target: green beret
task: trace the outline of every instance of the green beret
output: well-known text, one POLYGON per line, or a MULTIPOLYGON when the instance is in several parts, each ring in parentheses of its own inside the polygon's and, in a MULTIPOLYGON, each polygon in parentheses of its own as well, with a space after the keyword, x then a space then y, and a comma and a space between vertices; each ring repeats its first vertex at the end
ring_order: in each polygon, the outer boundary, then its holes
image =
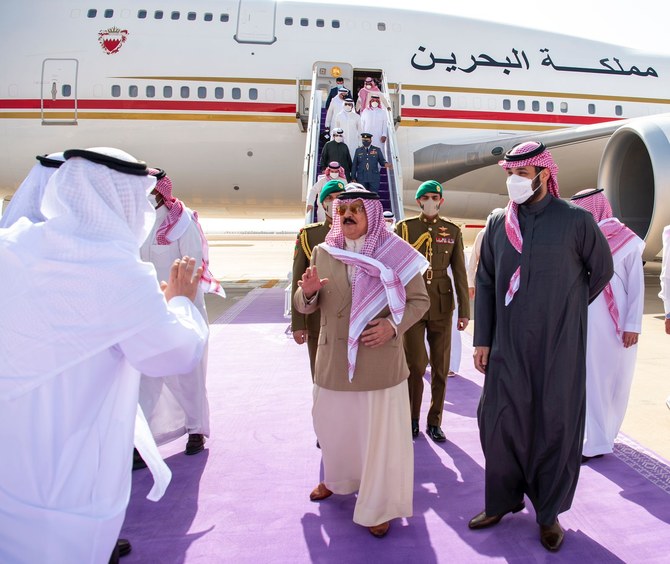
POLYGON ((419 200, 418 199, 422 196, 429 193, 438 193, 442 198, 443 194, 443 189, 440 183, 434 180, 430 180, 421 184, 418 189, 416 193, 415 199, 419 200))
POLYGON ((342 180, 336 179, 328 181, 322 188, 319 197, 319 202, 322 204, 326 197, 333 193, 341 192, 345 190, 345 182, 342 180))

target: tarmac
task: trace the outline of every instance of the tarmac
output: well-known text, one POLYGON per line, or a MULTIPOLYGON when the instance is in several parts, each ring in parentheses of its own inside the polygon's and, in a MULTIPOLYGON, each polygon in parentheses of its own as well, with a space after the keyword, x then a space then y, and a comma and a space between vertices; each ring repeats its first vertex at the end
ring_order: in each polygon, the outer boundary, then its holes
MULTIPOLYGON (((658 296, 660 263, 646 263, 645 268, 645 306, 636 369, 627 412, 621 431, 637 442, 666 460, 670 460, 670 411, 665 402, 670 393, 670 372, 667 367, 670 362, 670 335, 665 335, 663 304, 658 296)), ((254 287, 288 286, 295 243, 295 234, 290 231, 292 224, 286 229, 280 229, 272 233, 223 234, 207 232, 210 243, 210 265, 214 276, 221 280, 229 298, 224 300, 216 296, 207 296, 208 315, 211 321, 218 319, 227 310, 246 296, 254 287)), ((465 358, 461 361, 470 367, 471 360, 465 358)), ((465 242, 469 244, 473 238, 467 237, 465 242)), ((472 325, 465 332, 472 333, 472 325)))

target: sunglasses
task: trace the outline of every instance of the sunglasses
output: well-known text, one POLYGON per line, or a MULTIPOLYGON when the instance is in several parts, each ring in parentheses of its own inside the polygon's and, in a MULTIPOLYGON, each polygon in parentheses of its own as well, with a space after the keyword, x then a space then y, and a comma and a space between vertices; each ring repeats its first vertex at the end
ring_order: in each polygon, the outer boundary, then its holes
POLYGON ((348 204, 340 203, 338 210, 338 214, 341 216, 346 215, 347 211, 351 211, 351 213, 356 214, 361 213, 364 209, 364 205, 360 202, 355 202, 348 204))

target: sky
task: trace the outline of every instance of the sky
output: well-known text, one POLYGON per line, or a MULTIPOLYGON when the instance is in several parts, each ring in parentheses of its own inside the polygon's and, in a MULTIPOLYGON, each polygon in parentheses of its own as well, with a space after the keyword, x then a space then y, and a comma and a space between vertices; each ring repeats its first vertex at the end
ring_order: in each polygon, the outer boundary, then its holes
POLYGON ((367 4, 398 8, 411 8, 494 21, 574 35, 621 45, 655 53, 670 55, 670 31, 663 0, 448 0, 297 0, 322 3, 351 4, 367 4), (533 11, 524 13, 517 7, 527 8, 533 6, 533 11))

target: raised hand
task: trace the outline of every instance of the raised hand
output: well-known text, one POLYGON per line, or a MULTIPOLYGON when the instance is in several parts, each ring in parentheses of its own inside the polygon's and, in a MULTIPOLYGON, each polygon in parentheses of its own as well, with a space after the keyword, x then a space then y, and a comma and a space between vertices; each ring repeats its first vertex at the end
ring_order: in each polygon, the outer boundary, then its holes
POLYGON ((298 281, 298 285, 302 288, 305 298, 309 299, 315 295, 320 289, 328 283, 328 278, 321 279, 319 278, 316 266, 312 266, 307 268, 307 269, 303 275, 301 280, 298 281))
POLYGON ((181 259, 176 259, 172 265, 168 282, 162 282, 161 287, 167 301, 176 296, 185 296, 194 302, 196 297, 198 286, 203 270, 202 266, 196 269, 196 259, 185 256, 181 259))

